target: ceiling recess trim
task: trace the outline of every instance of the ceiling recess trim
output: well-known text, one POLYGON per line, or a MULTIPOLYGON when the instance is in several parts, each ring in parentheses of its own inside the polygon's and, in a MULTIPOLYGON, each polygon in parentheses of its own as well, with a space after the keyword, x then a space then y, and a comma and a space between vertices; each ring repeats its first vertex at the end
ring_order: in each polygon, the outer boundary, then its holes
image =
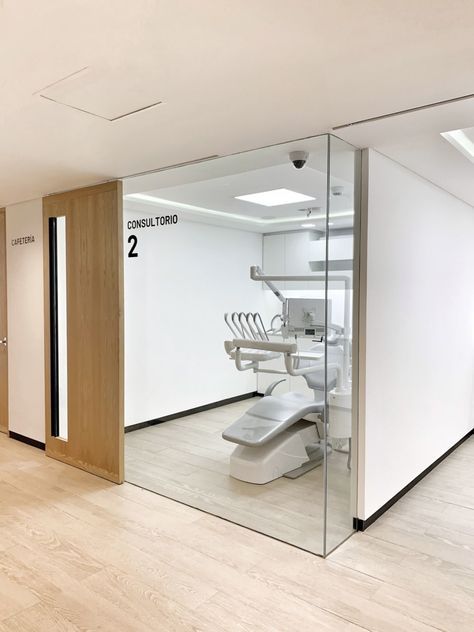
POLYGON ((469 94, 467 95, 461 96, 410 108, 394 112, 359 120, 335 126, 331 129, 334 131, 366 123, 378 121, 394 117, 429 109, 462 101, 474 98, 474 94, 469 94))
POLYGON ((89 65, 79 69, 49 84, 34 92, 33 91, 33 96, 37 95, 41 95, 42 92, 72 78, 73 77, 80 74, 85 71, 89 69, 89 65))
POLYGON ((163 101, 159 101, 143 107, 138 109, 133 110, 112 118, 108 118, 92 112, 69 104, 63 103, 45 95, 41 94, 39 96, 44 99, 62 106, 84 113, 109 122, 114 122, 150 109, 162 104, 163 104, 163 101))
POLYGON ((161 167, 122 176, 118 179, 131 179, 143 176, 149 175, 182 167, 190 166, 196 164, 207 161, 214 160, 221 157, 221 156, 217 154, 207 156, 203 157, 169 165, 163 166, 161 167))
MULTIPOLYGON (((141 202, 149 205, 168 208, 200 214, 221 217, 231 220, 235 220, 263 226, 268 225, 268 226, 289 223, 301 222, 301 217, 286 217, 271 219, 265 219, 212 209, 197 206, 156 197, 156 196, 142 193, 126 194, 124 197, 127 200, 141 202)), ((354 211, 349 209, 336 212, 331 214, 331 217, 349 217, 354 215, 354 211)), ((318 215, 311 216, 311 220, 325 220, 326 216, 324 212, 318 215)))

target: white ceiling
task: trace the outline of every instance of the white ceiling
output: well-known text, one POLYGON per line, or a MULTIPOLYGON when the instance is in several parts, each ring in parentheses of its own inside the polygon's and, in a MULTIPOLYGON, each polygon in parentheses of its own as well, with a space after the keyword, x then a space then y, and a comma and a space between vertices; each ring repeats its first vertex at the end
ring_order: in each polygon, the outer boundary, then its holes
MULTIPOLYGON (((126 179, 124 183, 125 205, 128 209, 144 214, 171 213, 178 213, 180 217, 196 221, 216 223, 262 233, 301 229, 309 227, 321 231, 326 231, 328 140, 324 135, 303 141, 275 146, 190 165, 173 170, 167 170, 126 179), (276 190, 282 188, 314 198, 303 202, 289 203, 271 207, 237 199, 237 196, 276 190), (295 169, 288 155, 296 148, 307 152, 307 161, 303 169, 295 169)), ((330 195, 330 225, 335 228, 352 228, 354 218, 354 147, 336 139, 331 145, 331 165, 329 187, 340 187, 339 195, 330 195)))
MULTIPOLYGON (((0 1, 0 205, 212 155, 222 155, 324 132, 337 125, 474 92, 474 39, 472 35, 474 4, 471 0, 400 0, 396 2, 381 0, 301 0, 297 3, 280 0, 217 2, 213 0, 22 0, 0 1), (115 121, 105 120, 145 106, 162 100, 163 104, 115 121), (67 105, 93 112, 88 114, 67 105)), ((421 173, 430 142, 405 133, 390 141, 381 133, 375 146, 421 173)), ((449 145, 442 150, 429 169, 434 180, 450 169, 442 158, 460 165, 449 145)), ((454 171, 448 186, 466 199, 473 195, 464 175, 454 171)), ((474 126, 474 106, 469 104, 472 120, 452 127, 474 126)), ((460 170, 472 174, 473 165, 467 162, 460 170)))
POLYGON ((442 136, 441 132, 474 126, 474 98, 460 102, 441 106, 403 115, 358 125, 337 131, 339 136, 360 147, 372 147, 453 194, 474 206, 474 164, 442 136))

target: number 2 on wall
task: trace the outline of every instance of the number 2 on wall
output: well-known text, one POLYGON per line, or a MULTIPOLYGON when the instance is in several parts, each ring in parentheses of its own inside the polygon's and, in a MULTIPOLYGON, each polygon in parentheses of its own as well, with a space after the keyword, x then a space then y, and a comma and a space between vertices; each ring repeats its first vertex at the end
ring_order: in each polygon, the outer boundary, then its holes
POLYGON ((128 244, 132 244, 128 253, 128 257, 138 257, 138 253, 135 251, 138 243, 138 239, 137 239, 136 235, 130 235, 128 239, 128 244))

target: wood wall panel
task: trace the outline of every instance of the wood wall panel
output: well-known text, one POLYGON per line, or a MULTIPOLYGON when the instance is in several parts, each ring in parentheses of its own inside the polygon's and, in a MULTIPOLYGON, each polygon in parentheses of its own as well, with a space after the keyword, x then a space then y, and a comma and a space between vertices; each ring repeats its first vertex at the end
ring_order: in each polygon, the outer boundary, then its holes
MULTIPOLYGON (((6 216, 5 209, 0 209, 0 340, 7 336, 7 290, 6 285, 7 281, 6 272, 6 216)), ((7 348, 0 344, 0 432, 8 432, 8 365, 7 348)))
POLYGON ((45 295, 46 427, 46 454, 50 456, 118 483, 123 482, 124 395, 123 390, 123 258, 122 233, 122 187, 120 181, 47 197, 43 201, 45 249, 45 295), (51 436, 50 375, 48 219, 60 216, 66 216, 68 383, 68 441, 51 436))

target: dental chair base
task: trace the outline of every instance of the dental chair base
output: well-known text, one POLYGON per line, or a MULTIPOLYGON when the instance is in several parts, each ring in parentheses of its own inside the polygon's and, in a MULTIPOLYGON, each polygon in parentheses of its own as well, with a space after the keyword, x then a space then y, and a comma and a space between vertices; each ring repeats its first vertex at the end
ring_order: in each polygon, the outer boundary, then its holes
POLYGON ((288 473, 295 473, 291 478, 295 478, 300 475, 296 472, 305 464, 312 464, 305 471, 320 464, 323 458, 323 450, 307 449, 311 446, 315 446, 319 440, 315 424, 307 422, 299 422, 263 445, 255 447, 251 447, 243 445, 238 445, 230 456, 230 475, 236 479, 255 484, 264 484, 283 476, 288 473))
MULTIPOLYGON (((318 443, 306 445, 306 450, 309 460, 296 469, 288 472, 283 475, 286 478, 294 480, 314 469, 323 463, 324 459, 324 441, 322 440, 318 443)), ((327 453, 330 454, 331 448, 328 444, 327 453)))

